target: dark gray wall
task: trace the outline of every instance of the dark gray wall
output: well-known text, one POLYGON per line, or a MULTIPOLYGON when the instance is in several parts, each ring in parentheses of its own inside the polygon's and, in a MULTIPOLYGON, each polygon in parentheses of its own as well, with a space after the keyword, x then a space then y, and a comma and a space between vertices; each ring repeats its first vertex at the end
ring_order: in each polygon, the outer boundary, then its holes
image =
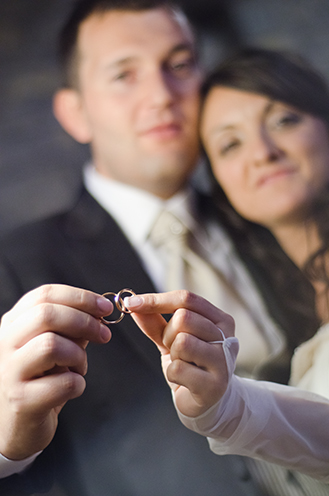
MULTIPOLYGON (((52 115, 51 99, 58 82, 54 51, 57 31, 70 7, 71 0, 0 0, 0 65, 1 69, 0 86, 0 232, 26 221, 57 210, 67 203, 79 180, 81 165, 88 156, 87 148, 74 143, 60 128, 52 115)), ((329 77, 329 4, 328 0, 201 0, 185 0, 190 13, 197 21, 202 33, 203 55, 209 65, 220 59, 234 47, 245 44, 256 44, 276 48, 291 48, 307 56, 329 77)))

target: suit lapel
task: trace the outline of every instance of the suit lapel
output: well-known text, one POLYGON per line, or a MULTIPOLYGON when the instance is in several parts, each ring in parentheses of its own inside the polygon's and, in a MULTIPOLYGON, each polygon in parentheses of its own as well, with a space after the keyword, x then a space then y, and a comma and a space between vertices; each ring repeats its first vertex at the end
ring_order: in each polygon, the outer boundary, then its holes
MULTIPOLYGON (((85 282, 85 288, 92 290, 101 294, 109 291, 117 292, 124 288, 130 288, 137 293, 155 292, 154 285, 144 270, 137 254, 111 216, 91 197, 85 188, 77 204, 66 218, 64 226, 65 237, 71 245, 71 250, 74 254, 74 261, 85 282)), ((159 353, 155 346, 140 330, 128 314, 120 324, 116 324, 111 327, 113 333, 118 333, 153 367, 160 371, 159 366, 160 362, 159 353)))

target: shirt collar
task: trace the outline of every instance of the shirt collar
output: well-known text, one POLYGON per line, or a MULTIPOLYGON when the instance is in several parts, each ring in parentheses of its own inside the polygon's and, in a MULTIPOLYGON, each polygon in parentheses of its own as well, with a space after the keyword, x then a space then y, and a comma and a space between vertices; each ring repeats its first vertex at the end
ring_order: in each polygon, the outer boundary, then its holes
POLYGON ((102 175, 97 171, 93 165, 89 163, 84 169, 84 182, 88 191, 98 202, 115 220, 133 245, 139 245, 145 242, 152 226, 162 209, 166 208, 176 215, 189 229, 193 229, 195 222, 190 212, 193 193, 192 188, 188 188, 176 194, 168 200, 163 200, 145 191, 123 183, 113 180, 102 175))

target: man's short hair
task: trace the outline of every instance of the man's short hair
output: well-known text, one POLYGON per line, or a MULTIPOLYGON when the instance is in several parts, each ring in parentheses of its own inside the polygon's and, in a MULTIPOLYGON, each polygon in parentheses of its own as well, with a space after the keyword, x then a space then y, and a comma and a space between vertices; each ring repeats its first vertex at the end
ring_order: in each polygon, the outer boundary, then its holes
POLYGON ((138 12, 160 8, 164 8, 175 13, 183 13, 179 2, 168 0, 77 0, 74 4, 70 14, 60 33, 58 52, 60 67, 62 71, 62 83, 64 87, 77 87, 78 83, 77 78, 77 67, 78 63, 77 42, 80 27, 83 22, 93 14, 102 13, 112 10, 138 12))

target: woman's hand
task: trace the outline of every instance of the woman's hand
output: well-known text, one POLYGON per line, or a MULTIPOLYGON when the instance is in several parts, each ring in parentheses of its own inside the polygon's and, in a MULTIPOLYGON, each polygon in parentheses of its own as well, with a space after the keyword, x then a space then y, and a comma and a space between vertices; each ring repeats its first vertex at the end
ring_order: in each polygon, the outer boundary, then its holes
POLYGON ((220 328, 226 337, 234 336, 234 321, 232 317, 217 308, 206 300, 188 291, 181 290, 167 293, 138 295, 133 297, 125 298, 124 302, 127 308, 133 312, 132 316, 141 329, 157 346, 161 353, 163 372, 170 386, 174 392, 176 405, 182 414, 191 417, 196 417, 202 414, 222 397, 226 390, 228 383, 228 374, 222 344, 215 344, 211 341, 224 341, 220 328), (161 314, 173 314, 168 323, 161 314))

